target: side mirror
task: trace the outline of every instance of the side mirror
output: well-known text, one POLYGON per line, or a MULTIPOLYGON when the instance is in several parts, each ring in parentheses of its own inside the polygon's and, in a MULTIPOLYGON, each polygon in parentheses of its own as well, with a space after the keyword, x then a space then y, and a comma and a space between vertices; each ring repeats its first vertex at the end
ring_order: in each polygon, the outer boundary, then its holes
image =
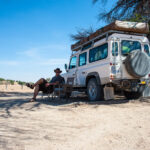
POLYGON ((68 72, 68 68, 67 64, 65 64, 65 68, 66 72, 68 72))

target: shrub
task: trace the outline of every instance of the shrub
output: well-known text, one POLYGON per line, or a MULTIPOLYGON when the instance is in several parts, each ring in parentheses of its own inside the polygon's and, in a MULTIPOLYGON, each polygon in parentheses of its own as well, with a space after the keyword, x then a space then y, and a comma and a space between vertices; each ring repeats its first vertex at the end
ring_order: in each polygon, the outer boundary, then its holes
POLYGON ((14 85, 15 80, 14 82, 14 80, 8 80, 10 79, 6 80, 7 82, 8 83, 12 85, 14 85))
POLYGON ((0 77, 0 81, 5 81, 5 79, 1 78, 0 77))

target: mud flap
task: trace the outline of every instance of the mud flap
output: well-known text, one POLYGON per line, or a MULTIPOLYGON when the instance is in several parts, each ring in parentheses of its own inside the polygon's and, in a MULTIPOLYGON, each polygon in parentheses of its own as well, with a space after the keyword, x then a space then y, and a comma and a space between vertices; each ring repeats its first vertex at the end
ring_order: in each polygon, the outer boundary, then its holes
POLYGON ((114 99, 114 88, 113 87, 109 87, 105 86, 104 89, 104 98, 105 100, 109 100, 114 99))
POLYGON ((143 97, 150 97, 150 85, 146 86, 145 87, 142 94, 143 97))

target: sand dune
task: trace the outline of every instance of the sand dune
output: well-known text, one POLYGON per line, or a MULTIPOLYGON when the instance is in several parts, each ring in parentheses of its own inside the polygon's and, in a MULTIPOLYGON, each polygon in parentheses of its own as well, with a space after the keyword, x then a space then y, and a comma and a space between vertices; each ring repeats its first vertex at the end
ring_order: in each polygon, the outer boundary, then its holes
POLYGON ((11 92, 1 92, 0 95, 0 150, 150 150, 150 102, 147 98, 143 101, 138 100, 136 101, 130 101, 126 100, 122 97, 117 100, 98 102, 89 103, 86 99, 74 98, 70 99, 68 103, 63 100, 50 100, 46 99, 42 100, 40 95, 37 102, 33 103, 28 103, 28 101, 31 96, 31 90, 27 92, 11 92))

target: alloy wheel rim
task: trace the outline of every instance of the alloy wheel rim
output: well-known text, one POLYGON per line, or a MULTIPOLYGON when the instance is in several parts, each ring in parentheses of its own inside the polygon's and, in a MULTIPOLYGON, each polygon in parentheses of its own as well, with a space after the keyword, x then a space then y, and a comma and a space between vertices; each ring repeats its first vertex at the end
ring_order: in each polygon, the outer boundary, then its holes
POLYGON ((89 87, 89 94, 92 99, 94 99, 96 97, 97 93, 97 89, 95 84, 91 84, 89 87))

